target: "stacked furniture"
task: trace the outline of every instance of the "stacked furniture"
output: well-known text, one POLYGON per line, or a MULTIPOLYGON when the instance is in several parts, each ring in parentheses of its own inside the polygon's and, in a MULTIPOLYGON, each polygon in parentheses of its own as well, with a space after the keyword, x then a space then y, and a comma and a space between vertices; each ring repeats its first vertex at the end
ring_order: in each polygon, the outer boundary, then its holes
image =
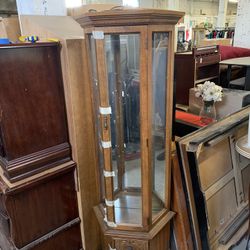
POLYGON ((248 201, 250 178, 250 160, 238 153, 236 149, 236 144, 239 138, 247 134, 250 108, 247 107, 219 121, 181 138, 177 142, 177 146, 184 185, 186 192, 186 201, 189 212, 189 216, 192 226, 192 233, 195 249, 229 249, 244 236, 247 230, 249 216, 248 201))
POLYGON ((86 117, 86 113, 91 109, 92 102, 91 93, 91 87, 88 83, 87 59, 85 61, 86 47, 83 29, 71 16, 20 16, 20 21, 23 35, 37 34, 40 40, 48 41, 51 37, 58 39, 62 47, 61 52, 61 61, 67 111, 69 136, 72 152, 72 157, 77 165, 77 173, 79 188, 78 196, 79 212, 81 219, 85 223, 81 223, 81 228, 83 240, 83 248, 93 250, 101 248, 101 242, 98 223, 94 212, 93 207, 97 205, 99 201, 99 187, 96 181, 97 171, 97 160, 95 147, 94 128, 95 121, 90 117, 86 117))
POLYGON ((62 76, 60 64, 60 46, 56 43, 42 43, 38 44, 16 44, 0 47, 0 85, 1 89, 0 96, 0 195, 0 248, 4 250, 17 249, 65 249, 78 250, 82 248, 80 230, 80 221, 78 213, 77 198, 75 178, 75 168, 76 164, 72 161, 68 133, 62 76))

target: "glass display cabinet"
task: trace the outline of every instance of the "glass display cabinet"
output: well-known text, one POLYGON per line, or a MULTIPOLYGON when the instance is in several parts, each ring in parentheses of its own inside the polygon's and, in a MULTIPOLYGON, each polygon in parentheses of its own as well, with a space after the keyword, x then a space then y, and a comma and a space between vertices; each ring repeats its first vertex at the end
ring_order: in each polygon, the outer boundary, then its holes
POLYGON ((174 47, 174 26, 185 13, 180 12, 160 10, 132 9, 121 9, 87 14, 76 19, 84 29, 88 52, 90 74, 92 78, 93 104, 94 116, 96 120, 96 138, 99 158, 100 186, 101 191, 100 204, 95 210, 105 237, 103 249, 166 249, 168 241, 169 222, 174 214, 170 209, 170 177, 171 155, 171 138, 173 107, 173 69, 174 47))

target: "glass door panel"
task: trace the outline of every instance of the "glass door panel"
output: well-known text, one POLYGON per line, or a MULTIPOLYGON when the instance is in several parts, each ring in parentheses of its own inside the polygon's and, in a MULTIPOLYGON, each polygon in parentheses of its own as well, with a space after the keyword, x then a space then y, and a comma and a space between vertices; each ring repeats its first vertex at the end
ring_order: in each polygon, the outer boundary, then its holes
POLYGON ((140 59, 140 34, 110 34, 105 36, 106 65, 107 65, 108 84, 109 102, 112 110, 111 119, 111 133, 112 155, 112 165, 115 172, 114 183, 115 205, 115 219, 117 224, 136 224, 141 225, 142 221, 142 208, 141 185, 141 158, 140 135, 140 67, 139 63, 140 59))
POLYGON ((153 216, 160 212, 164 207, 165 199, 166 179, 166 175, 165 144, 166 122, 166 114, 167 74, 168 53, 169 35, 167 32, 153 32, 152 35, 152 214, 153 216))

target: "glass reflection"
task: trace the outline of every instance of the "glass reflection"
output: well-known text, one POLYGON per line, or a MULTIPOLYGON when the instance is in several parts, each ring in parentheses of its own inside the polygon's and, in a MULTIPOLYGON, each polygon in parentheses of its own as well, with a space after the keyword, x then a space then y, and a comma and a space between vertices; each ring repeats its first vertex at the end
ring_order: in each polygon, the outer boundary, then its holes
POLYGON ((168 33, 164 32, 155 32, 152 36, 152 93, 152 178, 153 176, 152 185, 152 211, 154 216, 156 214, 164 208, 165 196, 166 161, 165 160, 165 142, 166 120, 166 93, 167 71, 168 42, 168 33))
POLYGON ((111 122, 112 160, 112 167, 116 174, 114 181, 114 191, 116 199, 115 206, 115 218, 117 223, 141 224, 142 219, 141 198, 141 173, 140 142, 140 96, 139 51, 139 34, 127 34, 125 35, 113 34, 111 35, 105 35, 105 40, 106 60, 108 76, 109 100, 112 109, 111 122))

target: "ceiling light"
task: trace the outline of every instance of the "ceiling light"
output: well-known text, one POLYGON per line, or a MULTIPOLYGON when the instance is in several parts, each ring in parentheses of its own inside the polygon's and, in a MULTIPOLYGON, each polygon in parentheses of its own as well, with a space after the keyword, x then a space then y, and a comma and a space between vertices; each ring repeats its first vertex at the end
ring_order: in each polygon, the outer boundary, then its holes
POLYGON ((140 7, 139 6, 139 1, 137 0, 123 0, 123 6, 140 7))
POLYGON ((82 4, 82 0, 65 0, 66 6, 67 8, 71 8, 80 7, 82 4))

